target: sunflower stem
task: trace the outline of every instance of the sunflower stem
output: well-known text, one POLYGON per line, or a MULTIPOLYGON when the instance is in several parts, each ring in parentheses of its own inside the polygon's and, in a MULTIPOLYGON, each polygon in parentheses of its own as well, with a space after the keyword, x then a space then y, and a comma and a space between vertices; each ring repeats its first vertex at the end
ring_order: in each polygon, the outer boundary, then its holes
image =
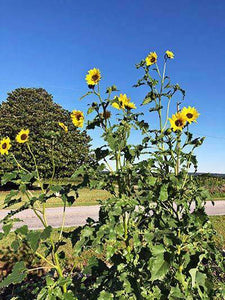
POLYGON ((30 173, 28 170, 23 167, 22 166, 18 161, 12 152, 11 155, 15 161, 17 165, 18 169, 19 167, 20 169, 26 171, 24 172, 30 173))

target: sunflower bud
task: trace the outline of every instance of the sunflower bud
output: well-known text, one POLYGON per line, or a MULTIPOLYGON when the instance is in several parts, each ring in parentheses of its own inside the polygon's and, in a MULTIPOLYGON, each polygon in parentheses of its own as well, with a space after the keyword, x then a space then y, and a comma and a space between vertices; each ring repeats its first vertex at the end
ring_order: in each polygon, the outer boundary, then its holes
POLYGON ((94 108, 97 106, 97 102, 93 102, 91 106, 94 108))
POLYGON ((104 112, 100 114, 102 118, 106 120, 110 118, 111 116, 111 112, 106 110, 105 112, 104 110, 104 112))
POLYGON ((165 131, 165 135, 168 135, 172 132, 170 128, 169 128, 165 131))

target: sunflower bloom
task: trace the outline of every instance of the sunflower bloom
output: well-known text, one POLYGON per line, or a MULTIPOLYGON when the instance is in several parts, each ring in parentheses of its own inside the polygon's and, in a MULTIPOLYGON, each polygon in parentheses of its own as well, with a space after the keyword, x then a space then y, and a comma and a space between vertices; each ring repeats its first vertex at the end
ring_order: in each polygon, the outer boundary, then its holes
POLYGON ((0 142, 0 151, 1 155, 5 155, 4 154, 8 155, 8 150, 9 150, 11 146, 10 139, 8 136, 7 138, 3 138, 0 142))
POLYGON ((86 76, 86 80, 88 85, 93 86, 94 86, 99 83, 99 82, 101 79, 101 74, 99 69, 95 68, 94 68, 90 70, 89 70, 87 75, 86 76))
POLYGON ((156 52, 150 52, 150 54, 146 57, 145 62, 146 60, 146 65, 149 66, 155 64, 157 61, 157 56, 156 52))
POLYGON ((58 124, 67 134, 68 130, 68 127, 62 122, 58 122, 58 124))
POLYGON ((127 109, 136 109, 136 107, 134 103, 129 101, 131 100, 129 98, 128 101, 125 101, 123 102, 123 106, 127 109))
POLYGON ((166 53, 167 58, 172 59, 174 59, 174 53, 171 51, 167 50, 166 53))
POLYGON ((119 110, 122 108, 124 108, 123 103, 124 99, 127 98, 125 93, 124 95, 122 94, 121 93, 119 97, 115 96, 114 99, 114 100, 118 100, 120 102, 118 103, 119 102, 114 102, 112 103, 112 107, 113 107, 119 110))
POLYGON ((187 121, 189 124, 193 122, 198 122, 196 121, 200 114, 198 112, 194 107, 190 107, 190 105, 187 109, 185 106, 182 110, 182 112, 186 117, 187 121))
POLYGON ((74 125, 74 126, 79 127, 83 128, 81 127, 83 127, 84 119, 84 115, 82 111, 74 110, 73 110, 71 114, 71 118, 74 125))
POLYGON ((28 141, 29 135, 29 131, 30 133, 29 129, 24 130, 23 128, 17 135, 16 137, 16 141, 19 143, 24 143, 28 141))
POLYGON ((186 116, 181 112, 178 112, 172 116, 173 117, 169 119, 171 126, 171 127, 173 130, 174 131, 178 131, 176 130, 182 131, 182 130, 186 124, 187 120, 186 116))
POLYGON ((119 104, 116 102, 115 102, 111 105, 115 108, 120 110, 121 108, 123 109, 127 108, 125 109, 136 109, 136 107, 134 103, 130 102, 130 98, 128 98, 126 94, 120 94, 120 96, 118 98, 119 104))
POLYGON ((121 107, 117 102, 113 102, 112 104, 112 108, 113 107, 119 110, 121 109, 121 107))

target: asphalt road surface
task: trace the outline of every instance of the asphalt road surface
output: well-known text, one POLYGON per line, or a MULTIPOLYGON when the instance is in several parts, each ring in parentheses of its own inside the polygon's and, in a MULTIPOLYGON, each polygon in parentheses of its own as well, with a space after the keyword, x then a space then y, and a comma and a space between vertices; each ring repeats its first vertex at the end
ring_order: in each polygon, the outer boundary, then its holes
MULTIPOLYGON (((86 219, 89 217, 95 220, 99 219, 98 218, 99 207, 100 206, 96 205, 91 206, 82 206, 70 207, 66 208, 65 227, 68 227, 84 225, 86 223, 86 219)), ((29 229, 40 229, 44 227, 31 209, 26 210, 21 212, 14 216, 24 221, 15 224, 14 227, 15 228, 19 227, 25 224, 28 225, 29 229)), ((61 226, 62 222, 63 209, 61 206, 56 208, 47 208, 46 213, 48 224, 56 228, 61 226)), ((215 201, 214 207, 210 201, 207 202, 205 207, 208 215, 225 215, 225 200, 221 200, 219 201, 215 201)), ((5 210, 0 210, 0 220, 6 216, 9 211, 5 210)), ((1 231, 1 225, 0 228, 1 231)))

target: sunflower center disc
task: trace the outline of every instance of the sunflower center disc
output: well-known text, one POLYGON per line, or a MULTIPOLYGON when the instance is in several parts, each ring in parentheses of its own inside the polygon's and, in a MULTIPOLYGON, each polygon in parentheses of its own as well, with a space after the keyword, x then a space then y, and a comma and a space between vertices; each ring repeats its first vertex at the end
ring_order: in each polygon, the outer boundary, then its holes
POLYGON ((2 149, 6 149, 7 148, 7 144, 5 143, 2 144, 2 149))
POLYGON ((193 114, 189 113, 185 116, 187 116, 187 118, 191 119, 193 116, 193 114))
POLYGON ((176 120, 175 123, 176 127, 177 125, 178 127, 183 125, 183 124, 182 120, 176 120))
POLYGON ((22 134, 21 136, 21 140, 26 140, 27 136, 26 134, 22 134))
POLYGON ((93 81, 97 81, 99 77, 98 77, 97 73, 96 75, 93 75, 92 78, 93 81))

